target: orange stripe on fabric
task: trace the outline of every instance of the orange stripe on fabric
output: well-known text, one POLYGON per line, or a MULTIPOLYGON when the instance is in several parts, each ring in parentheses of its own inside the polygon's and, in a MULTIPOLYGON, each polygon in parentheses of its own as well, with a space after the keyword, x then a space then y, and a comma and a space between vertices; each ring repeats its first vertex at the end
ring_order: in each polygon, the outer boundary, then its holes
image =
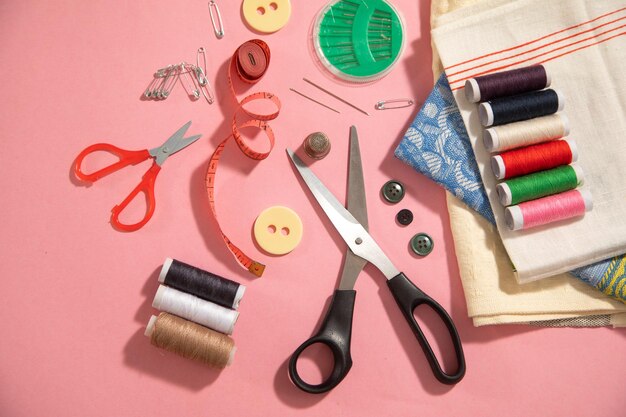
MULTIPOLYGON (((626 35, 626 32, 622 32, 605 39, 600 40, 594 43, 577 48, 549 58, 541 61, 536 62, 533 64, 542 64, 572 53, 593 46, 600 44, 620 36, 626 35)), ((502 68, 504 68, 526 62, 529 60, 524 60, 526 61, 521 61, 502 68)), ((454 91, 465 87, 463 85, 450 89, 454 91)), ((492 70, 484 72, 487 73, 495 72, 499 70, 498 68, 492 70)), ((541 55, 546 55, 545 53, 541 55)))
POLYGON ((553 41, 537 47, 533 49, 510 56, 490 61, 467 69, 462 70, 452 74, 449 74, 449 78, 450 77, 482 67, 495 63, 515 58, 550 46, 567 40, 581 35, 586 33, 594 31, 603 27, 622 20, 626 19, 626 15, 622 17, 598 26, 569 36, 564 38, 553 41))
MULTIPOLYGON (((509 64, 487 70, 464 77, 453 81, 449 81, 450 84, 461 82, 471 78, 498 71, 530 61, 552 53, 556 51, 564 49, 569 47, 575 45, 597 38, 601 36, 620 29, 626 27, 626 24, 598 34, 578 41, 567 44, 528 58, 509 64)), ((594 45, 598 43, 593 43, 588 46, 594 45)), ((613 37, 608 38, 612 39, 613 37)), ((577 50, 582 48, 578 48, 577 50)))
POLYGON ((446 67, 444 67, 444 70, 452 69, 453 68, 465 64, 484 58, 518 49, 525 46, 533 44, 553 36, 585 25, 594 22, 603 18, 620 12, 626 10, 626 7, 605 14, 588 21, 575 25, 566 28, 549 34, 541 37, 516 46, 501 50, 497 51, 474 58, 446 67))

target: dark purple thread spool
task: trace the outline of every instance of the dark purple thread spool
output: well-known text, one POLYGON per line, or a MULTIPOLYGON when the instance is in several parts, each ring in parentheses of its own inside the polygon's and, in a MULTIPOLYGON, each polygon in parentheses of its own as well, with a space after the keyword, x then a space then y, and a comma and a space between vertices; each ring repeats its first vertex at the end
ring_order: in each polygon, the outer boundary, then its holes
POLYGON ((184 263, 170 258, 166 258, 158 279, 160 283, 203 299, 223 306, 228 308, 237 309, 245 291, 246 287, 238 283, 184 263))
POLYGON ((496 98, 510 96, 543 89, 551 85, 551 78, 543 65, 536 65, 508 71, 500 72, 488 75, 478 77, 467 80, 465 84, 465 93, 466 97, 469 101, 474 103, 487 101, 496 98))

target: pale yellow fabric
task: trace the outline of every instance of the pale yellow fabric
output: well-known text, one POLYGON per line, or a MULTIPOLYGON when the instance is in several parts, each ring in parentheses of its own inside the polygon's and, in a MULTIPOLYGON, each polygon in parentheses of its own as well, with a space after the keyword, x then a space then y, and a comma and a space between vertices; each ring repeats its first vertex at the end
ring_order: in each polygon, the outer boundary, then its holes
MULTIPOLYGON (((451 227, 454 238, 457 257, 469 315, 476 326, 513 323, 528 323, 584 316, 594 316, 600 314, 610 314, 610 324, 617 326, 626 326, 626 305, 610 298, 567 274, 563 274, 546 280, 522 285, 517 284, 510 262, 495 228, 479 215, 467 207, 449 192, 447 198, 451 227)), ((481 0, 431 0, 431 27, 435 29, 437 19, 442 15, 479 2, 481 0)), ((443 69, 435 47, 433 45, 433 70, 434 80, 438 79, 443 69)))

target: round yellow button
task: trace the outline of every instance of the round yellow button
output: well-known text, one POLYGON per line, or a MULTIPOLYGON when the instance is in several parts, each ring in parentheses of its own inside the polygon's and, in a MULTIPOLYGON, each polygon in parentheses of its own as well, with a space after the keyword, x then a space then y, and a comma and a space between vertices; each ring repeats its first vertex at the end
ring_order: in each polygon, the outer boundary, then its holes
POLYGON ((290 252, 297 247, 301 240, 303 232, 303 226, 300 218, 294 211, 286 207, 280 206, 275 206, 267 209, 260 213, 255 222, 253 231, 256 242, 262 249, 271 254, 276 255, 282 255, 290 252))
POLYGON ((258 31, 264 33, 272 33, 278 31, 288 23, 291 13, 291 7, 290 0, 244 0, 242 7, 243 16, 249 26, 258 31))

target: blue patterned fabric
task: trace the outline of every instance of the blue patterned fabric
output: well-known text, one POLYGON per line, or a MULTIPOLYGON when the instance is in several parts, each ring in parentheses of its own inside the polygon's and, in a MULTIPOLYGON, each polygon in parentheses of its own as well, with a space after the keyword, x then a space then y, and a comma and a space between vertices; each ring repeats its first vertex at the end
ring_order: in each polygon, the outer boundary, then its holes
MULTIPOLYGON (((491 223, 495 225, 495 219, 486 194, 467 132, 444 72, 395 151, 396 157, 416 170, 442 186, 484 217, 491 223)), ((626 274, 625 270, 626 256, 620 256, 573 270, 571 274, 606 294, 626 303, 626 274)))

